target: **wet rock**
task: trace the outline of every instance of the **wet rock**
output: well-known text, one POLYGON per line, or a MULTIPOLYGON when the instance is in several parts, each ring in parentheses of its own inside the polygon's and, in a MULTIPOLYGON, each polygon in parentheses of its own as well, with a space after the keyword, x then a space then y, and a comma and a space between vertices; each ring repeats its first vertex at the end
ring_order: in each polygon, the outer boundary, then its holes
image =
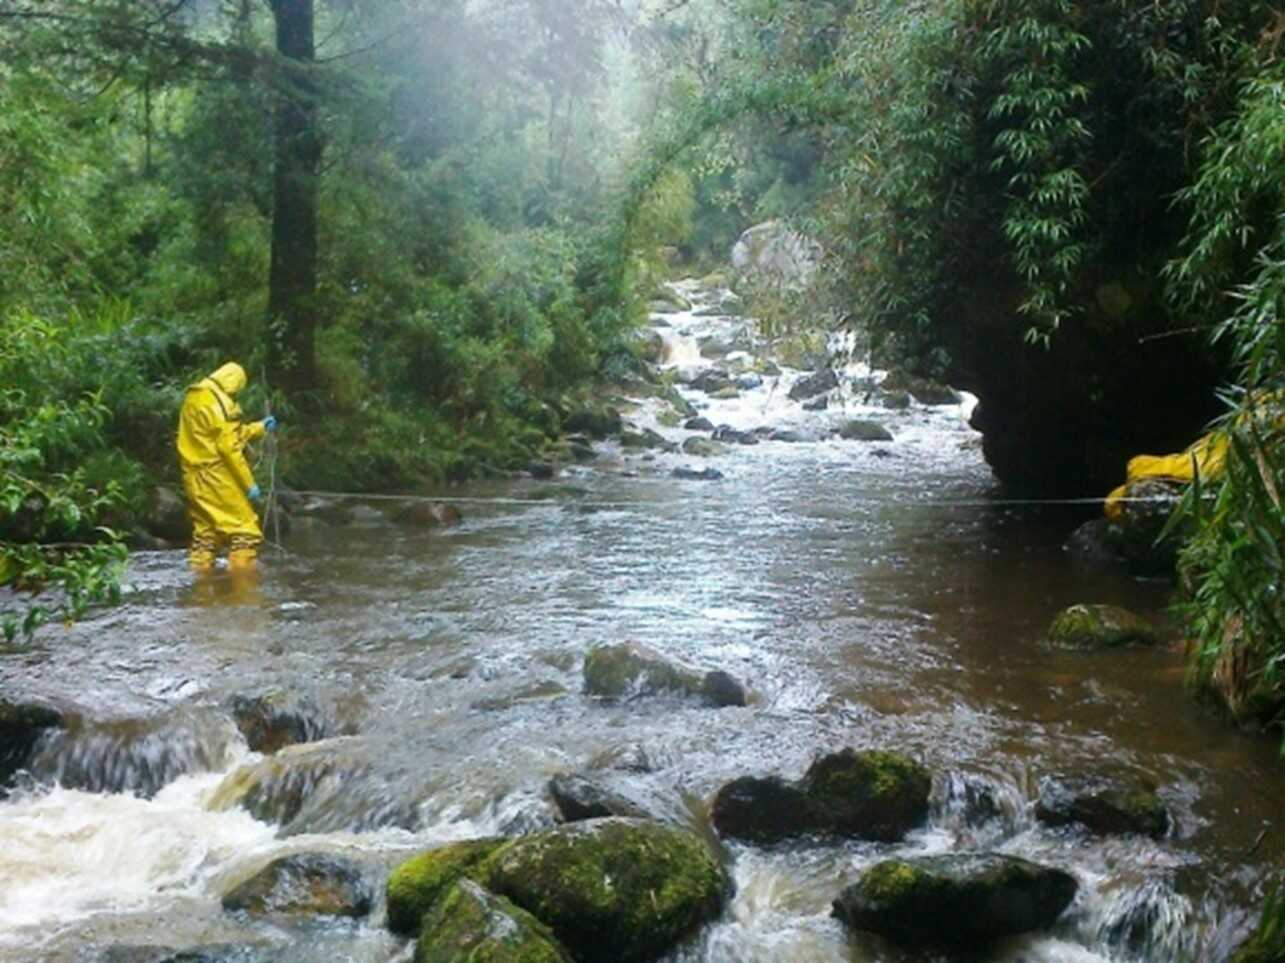
POLYGON ((799 783, 789 783, 777 777, 743 777, 723 786, 715 796, 711 817, 720 834, 760 843, 773 843, 800 836, 829 835, 894 842, 927 819, 932 779, 926 769, 899 752, 845 750, 817 758, 799 783))
POLYGON ((156 486, 151 492, 143 522, 143 527, 147 533, 172 544, 186 544, 190 539, 192 530, 185 499, 179 491, 166 486, 156 486))
POLYGON ((846 422, 841 428, 839 434, 843 439, 853 441, 876 442, 893 441, 893 436, 887 428, 877 422, 859 419, 854 419, 846 422))
POLYGON ((563 422, 563 428, 568 434, 583 433, 595 439, 605 439, 619 434, 624 426, 620 412, 612 406, 603 405, 595 406, 584 406, 569 413, 563 422))
POLYGON ((534 917, 503 897, 495 895, 470 880, 460 880, 432 909, 424 919, 414 955, 414 963, 572 963, 571 958, 550 930, 534 917))
POLYGON ((688 420, 683 426, 686 430, 711 432, 715 430, 713 423, 704 417, 695 417, 688 420))
POLYGON ((787 443, 803 443, 809 440, 801 432, 787 429, 780 429, 772 431, 768 436, 769 440, 787 443))
POLYGON ((700 838, 689 831, 650 821, 613 818, 571 824, 548 832, 515 840, 488 859, 487 886, 541 920, 580 963, 628 963, 658 958, 720 912, 729 886, 721 867, 700 838))
POLYGON ((1164 539, 1160 538, 1186 488, 1184 483, 1156 478, 1149 478, 1130 483, 1125 488, 1119 519, 1109 524, 1106 530, 1107 539, 1116 553, 1123 557, 1131 570, 1138 574, 1167 574, 1173 572, 1176 566, 1178 551, 1184 540, 1183 531, 1172 531, 1164 539))
POLYGON ((0 800, 6 797, 5 789, 16 772, 28 768, 38 743, 48 731, 62 729, 67 723, 62 713, 48 706, 35 703, 18 703, 0 700, 0 800))
POLYGON ((878 402, 885 408, 892 410, 907 410, 911 405, 911 397, 908 391, 884 391, 879 393, 878 398, 878 402))
POLYGON ((1140 781, 1129 783, 1101 778, 1080 778, 1076 779, 1047 779, 1042 782, 1036 807, 1036 817, 1045 824, 1052 826, 1079 825, 1098 835, 1137 834, 1159 839, 1166 835, 1171 825, 1170 814, 1158 795, 1154 786, 1140 781))
POLYGON ((810 411, 823 411, 828 409, 829 405, 829 395, 823 395, 806 402, 802 406, 803 410, 810 411))
POLYGON ((697 469, 686 466, 675 467, 671 473, 673 478, 685 480, 714 481, 720 480, 724 477, 722 473, 713 468, 697 469))
POLYGON ((722 445, 715 441, 697 436, 686 438, 681 447, 683 453, 693 457, 716 457, 726 453, 726 448, 722 445))
POLYGON ((1265 902, 1259 923, 1253 934, 1239 946, 1230 959, 1228 963, 1285 963, 1285 877, 1277 881, 1275 892, 1265 902))
POLYGON ((710 393, 710 398, 714 400, 732 400, 740 397, 740 390, 733 384, 710 393))
POLYGON ((641 432, 623 431, 620 436, 621 447, 636 449, 654 449, 671 450, 677 447, 657 432, 651 429, 645 429, 641 432))
POLYGON ((419 825, 413 798, 400 795, 391 777, 397 773, 377 767, 355 739, 343 738, 288 747, 259 762, 243 766, 228 775, 215 792, 207 807, 216 812, 240 805, 258 820, 279 824, 283 835, 329 832, 363 832, 392 826, 413 831, 419 825))
POLYGON ((721 442, 730 444, 751 445, 758 445, 761 441, 755 433, 737 430, 727 425, 720 425, 714 432, 712 437, 715 442, 721 442))
POLYGON ((791 388, 788 395, 791 400, 804 401, 826 393, 838 387, 840 382, 835 371, 830 368, 826 368, 796 382, 791 388))
POLYGON ((462 523, 463 515, 457 507, 443 502, 420 500, 409 504, 397 512, 396 519, 399 523, 423 528, 452 527, 462 523))
POLYGON ((1125 609, 1111 605, 1078 604, 1067 608, 1056 617, 1048 632, 1049 639, 1053 644, 1080 649, 1093 649, 1114 648, 1133 644, 1150 645, 1160 642, 1160 634, 1150 623, 1125 609))
POLYGON ((227 944, 213 944, 204 946, 182 949, 162 946, 140 945, 118 945, 106 948, 99 956, 91 957, 99 963, 275 963, 280 955, 272 949, 249 945, 227 944))
POLYGON ((905 391, 921 404, 931 406, 960 404, 962 396, 954 389, 927 378, 911 375, 903 371, 892 371, 886 376, 881 385, 883 391, 905 391))
POLYGON ((736 387, 743 391, 750 391, 759 388, 764 384, 763 376, 753 373, 739 376, 736 380, 736 387))
POLYGON ((289 745, 318 741, 333 734, 330 719, 310 700, 279 689, 251 696, 235 696, 230 704, 233 718, 251 750, 269 755, 289 745))
POLYGON ((677 388, 671 385, 664 389, 661 396, 674 410, 682 418, 688 419, 696 417, 697 409, 681 393, 677 388))
POLYGON ((566 773, 554 776, 548 784, 548 791, 558 811, 561 822, 568 823, 613 816, 636 818, 647 818, 649 814, 629 800, 578 774, 566 773))
POLYGON ((966 949, 1012 935, 1043 929, 1053 924, 1074 898, 1078 886, 1074 878, 1063 871, 1009 856, 985 853, 943 855, 883 861, 868 869, 857 883, 845 889, 834 903, 834 915, 851 928, 875 932, 904 945, 966 949))
POLYGON ((301 853, 275 860, 252 877, 226 893, 221 902, 226 911, 243 912, 256 916, 276 915, 303 916, 338 916, 358 918, 369 914, 372 904, 372 894, 358 867, 350 861, 329 854, 301 853))
POLYGON ((1074 559, 1091 565, 1106 566, 1124 563, 1126 559, 1117 546, 1111 534, 1111 523, 1104 517, 1086 522, 1077 528, 1062 547, 1074 559))
POLYGON ((713 394, 728 388, 734 388, 735 386, 728 372, 721 368, 710 368, 701 371, 693 377, 690 383, 690 387, 708 394, 713 394))
POLYGON ((668 660, 654 651, 633 643, 597 646, 587 655, 584 666, 585 694, 602 698, 624 699, 668 693, 701 697, 708 704, 718 707, 746 705, 745 688, 727 673, 713 672, 702 675, 696 671, 668 660))
POLYGON ((444 894, 460 879, 482 879, 480 869, 486 860, 509 841, 499 838, 488 838, 455 843, 424 852, 401 863, 390 874, 386 888, 387 926, 391 931, 404 935, 413 935, 419 932, 423 917, 444 894))

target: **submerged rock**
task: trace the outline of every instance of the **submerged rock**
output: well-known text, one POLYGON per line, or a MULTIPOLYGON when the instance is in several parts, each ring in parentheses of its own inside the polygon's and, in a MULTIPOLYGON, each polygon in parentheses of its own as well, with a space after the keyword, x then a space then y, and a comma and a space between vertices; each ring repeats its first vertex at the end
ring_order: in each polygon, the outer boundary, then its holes
POLYGON ((760 443, 759 437, 753 432, 737 430, 728 425, 721 425, 713 432, 713 441, 743 445, 756 445, 760 443))
POLYGON ((230 704, 233 718, 251 750, 269 755, 289 745, 318 741, 333 734, 330 720, 311 700, 279 689, 251 696, 235 696, 230 704))
POLYGON ((67 723, 62 713, 50 707, 35 703, 17 703, 0 700, 0 800, 6 795, 4 789, 15 773, 29 765, 38 742, 47 731, 64 728, 67 723))
POLYGON ((419 931, 423 917, 444 894, 460 879, 482 879, 480 869, 486 859, 508 842, 502 838, 488 838, 455 843, 422 853, 398 865, 389 876, 386 892, 388 929, 403 935, 414 935, 419 931))
POLYGON ((489 858, 487 880, 491 889, 543 921, 580 963, 628 963, 652 959, 664 953, 721 911, 729 881, 703 841, 692 832, 653 822, 613 818, 572 824, 549 832, 516 840, 489 858))
POLYGON ((424 919, 414 955, 414 963, 574 963, 552 932, 537 919, 505 898, 491 893, 472 881, 461 880, 438 902, 424 919))
POLYGON ((791 387, 788 396, 791 400, 804 401, 826 393, 839 386, 839 378, 835 371, 829 367, 801 379, 791 387))
POLYGON ((99 963, 275 963, 279 958, 279 953, 269 947, 235 944, 212 944, 184 949, 152 945, 119 945, 108 947, 100 955, 90 958, 99 963))
POLYGON ((1128 784, 1102 778, 1046 779, 1041 785, 1035 814, 1041 822, 1051 826, 1080 825, 1092 832, 1101 835, 1134 833, 1160 839, 1166 835, 1171 825, 1170 814, 1157 794, 1154 786, 1140 782, 1128 784))
POLYGON ((585 694, 603 698, 622 699, 669 693, 702 697, 708 704, 719 707, 745 705, 747 698, 744 687, 725 672, 716 671, 704 674, 671 661, 650 649, 631 643, 597 646, 586 657, 584 666, 585 694))
POLYGON ((894 440, 893 436, 887 428, 877 422, 859 419, 854 419, 846 422, 841 428, 839 434, 845 440, 876 442, 890 441, 894 440))
POLYGON ((553 777, 548 784, 548 791, 558 811, 561 822, 568 823, 613 816, 636 818, 647 818, 650 814, 629 800, 578 774, 564 773, 553 777))
POLYGON ((834 915, 851 928, 878 933, 902 944, 964 949, 1008 936, 1049 927, 1073 900, 1079 884, 1066 872, 1009 856, 985 853, 943 855, 883 861, 868 869, 857 883, 845 889, 834 903, 834 915))
POLYGON ((252 915, 312 915, 359 917, 367 915, 372 907, 372 894, 358 867, 351 861, 327 854, 301 853, 275 860, 252 877, 227 892, 222 899, 223 909, 230 911, 242 911, 252 915))
POLYGON ((671 473, 672 477, 685 480, 715 481, 720 480, 724 477, 722 473, 713 468, 697 469, 686 466, 680 466, 673 469, 671 473))
POLYGON ((1160 642, 1160 634, 1152 625, 1138 615, 1116 606, 1095 604, 1077 604, 1066 609, 1055 618, 1048 632, 1049 639, 1053 644, 1080 649, 1098 649, 1119 647, 1132 644, 1149 645, 1160 642))
POLYGON ((723 835, 768 844, 799 836, 827 835, 895 842, 927 819, 932 779, 926 768, 898 752, 845 750, 817 758, 800 781, 792 784, 777 777, 743 777, 723 786, 716 794, 711 813, 715 827, 723 835))
POLYGON ((675 450, 676 446, 662 435, 649 428, 640 432, 622 431, 620 437, 621 446, 625 448, 675 450))
POLYGON ((720 368, 708 368, 697 373, 690 382, 690 387, 708 394, 713 394, 728 388, 736 388, 727 370, 720 368))

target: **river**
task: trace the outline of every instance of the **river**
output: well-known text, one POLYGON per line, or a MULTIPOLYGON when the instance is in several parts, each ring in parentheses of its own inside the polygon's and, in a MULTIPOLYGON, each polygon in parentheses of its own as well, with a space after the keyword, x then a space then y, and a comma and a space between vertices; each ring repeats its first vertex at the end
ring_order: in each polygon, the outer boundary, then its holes
MULTIPOLYGON (((708 460, 601 445, 599 459, 552 478, 477 483, 452 492, 466 516, 462 526, 430 530, 400 523, 379 503, 359 504, 346 518, 297 522, 282 551, 267 551, 258 578, 192 577, 180 551, 134 554, 124 603, 71 628, 45 627, 30 648, 0 655, 0 692, 73 709, 80 720, 43 747, 33 768, 40 781, 0 805, 0 960, 101 960, 110 946, 243 946, 246 960, 409 960, 409 949, 381 928, 382 906, 364 923, 253 922, 222 912, 219 897, 233 883, 283 853, 322 850, 355 858, 378 887, 398 860, 439 842, 548 826, 554 817, 544 787, 554 773, 590 770, 661 815, 704 828, 710 796, 722 783, 744 774, 800 775, 817 753, 847 746, 903 749, 936 773, 931 823, 902 843, 726 848, 737 890, 726 913, 669 963, 795 963, 921 959, 842 932, 829 903, 864 867, 886 855, 991 848, 1066 868, 1080 880, 1081 894, 1055 930, 998 947, 986 960, 1035 963, 1221 961, 1244 932, 1268 872, 1285 861, 1285 772, 1269 739, 1237 733, 1205 714, 1183 694, 1181 653, 1174 647, 1090 653, 1054 649, 1042 638, 1055 613, 1074 602, 1114 602, 1161 621, 1169 586, 1078 565, 1060 547, 1084 509, 1006 503, 985 466, 964 405, 876 411, 853 395, 842 409, 808 413, 786 395, 799 373, 788 370, 731 400, 683 390, 714 423, 814 430, 854 415, 876 416, 895 434, 892 443, 763 441, 708 460), (277 687, 318 706, 343 765, 308 786, 302 806, 281 826, 227 804, 229 775, 259 762, 230 720, 228 700, 277 687), (1168 839, 1091 838, 1038 825, 1031 809, 1042 778, 1120 771, 1154 779, 1176 822, 1168 839), (633 640, 701 669, 726 669, 755 693, 749 707, 716 710, 668 696, 609 705, 582 695, 581 663, 592 645, 633 640), (725 476, 716 482, 672 478, 673 467, 710 464, 725 476)), ((694 337, 738 322, 682 312, 658 319, 674 365, 695 363, 694 337)), ((660 426, 654 399, 627 416, 678 441, 693 433, 660 426)))

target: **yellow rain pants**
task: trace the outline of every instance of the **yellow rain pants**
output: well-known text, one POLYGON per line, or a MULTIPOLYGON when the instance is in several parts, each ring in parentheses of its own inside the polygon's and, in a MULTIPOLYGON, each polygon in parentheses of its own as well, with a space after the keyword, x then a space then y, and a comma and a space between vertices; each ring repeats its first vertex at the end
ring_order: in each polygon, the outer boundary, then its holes
POLYGON ((1117 522, 1122 518, 1125 504, 1122 500, 1129 484, 1149 478, 1157 478, 1181 482, 1191 482, 1198 471, 1201 479, 1209 479, 1217 476, 1223 470, 1229 445, 1228 437, 1223 432, 1214 432, 1204 436, 1181 453, 1160 456, 1150 455, 1138 455, 1128 461, 1126 472, 1126 482, 1112 491, 1107 498, 1103 511, 1109 520, 1117 522))
POLYGON ((243 388, 247 379, 241 365, 229 362, 201 381, 188 388, 179 417, 177 448, 193 534, 188 561, 195 568, 210 568, 222 543, 229 544, 229 566, 253 565, 262 536, 259 521, 246 493, 254 486, 254 479, 243 453, 246 444, 264 435, 262 422, 244 423, 233 396, 243 388))

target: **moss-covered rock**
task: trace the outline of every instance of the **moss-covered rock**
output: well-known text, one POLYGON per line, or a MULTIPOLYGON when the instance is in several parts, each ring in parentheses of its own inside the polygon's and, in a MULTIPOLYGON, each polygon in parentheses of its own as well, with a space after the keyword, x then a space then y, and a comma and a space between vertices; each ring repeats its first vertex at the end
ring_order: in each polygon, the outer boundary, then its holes
POLYGON ((1049 639, 1052 643, 1072 648, 1087 649, 1114 648, 1132 644, 1149 645, 1160 642, 1160 633, 1146 620, 1127 610, 1116 606, 1088 604, 1076 604, 1062 611, 1054 620, 1048 632, 1049 639))
POLYGON ((1285 963, 1285 879, 1281 880, 1275 892, 1266 900, 1257 930, 1235 951, 1228 963, 1285 963))
POLYGON ((418 932, 424 915, 450 887, 462 878, 476 878, 479 866, 507 842, 502 838, 486 838, 455 843, 422 853, 398 865, 390 875, 387 886, 387 924, 390 930, 405 935, 413 935, 418 932))
POLYGON ((927 819, 932 777, 925 768, 899 752, 846 750, 818 758, 798 783, 788 783, 778 777, 743 777, 720 788, 713 802, 712 817, 717 830, 724 835, 768 844, 790 838, 808 835, 831 835, 894 842, 927 819))
POLYGON ((549 929, 532 916, 502 897, 489 892, 471 881, 461 880, 455 884, 424 919, 414 957, 415 963, 573 963, 549 929))
POLYGON ((1043 823, 1053 826, 1080 825, 1097 834, 1139 834, 1158 839, 1165 836, 1171 824, 1169 812, 1152 785, 1140 781, 1128 782, 1098 778, 1085 778, 1066 780, 1047 780, 1042 783, 1036 808, 1036 817, 1043 823))
POLYGON ((1014 857, 995 854, 952 854, 880 862, 866 871, 857 883, 844 890, 832 907, 835 916, 852 928, 878 933, 904 945, 967 948, 1007 936, 1037 930, 1051 925, 1070 903, 1078 889, 1075 879, 1065 872, 1014 857))
POLYGON ((654 958, 674 946, 720 912, 728 887, 724 872, 702 840, 691 832, 649 821, 613 818, 572 824, 546 833, 519 839, 495 853, 487 862, 487 879, 492 891, 504 896, 546 924, 580 963, 629 963, 654 958))
POLYGON ((859 419, 852 419, 844 423, 840 430, 840 437, 846 440, 873 442, 893 440, 893 435, 885 426, 874 421, 859 419))
POLYGON ((303 853, 276 860, 223 895, 222 903, 224 910, 245 912, 252 915, 329 916, 362 917, 370 913, 372 894, 358 867, 349 861, 329 854, 303 853))
POLYGON ((673 662, 645 647, 632 643, 597 646, 587 654, 584 666, 584 692, 589 695, 610 699, 622 699, 666 693, 699 697, 707 704, 715 707, 742 706, 748 701, 745 687, 725 672, 715 671, 703 674, 673 662))

